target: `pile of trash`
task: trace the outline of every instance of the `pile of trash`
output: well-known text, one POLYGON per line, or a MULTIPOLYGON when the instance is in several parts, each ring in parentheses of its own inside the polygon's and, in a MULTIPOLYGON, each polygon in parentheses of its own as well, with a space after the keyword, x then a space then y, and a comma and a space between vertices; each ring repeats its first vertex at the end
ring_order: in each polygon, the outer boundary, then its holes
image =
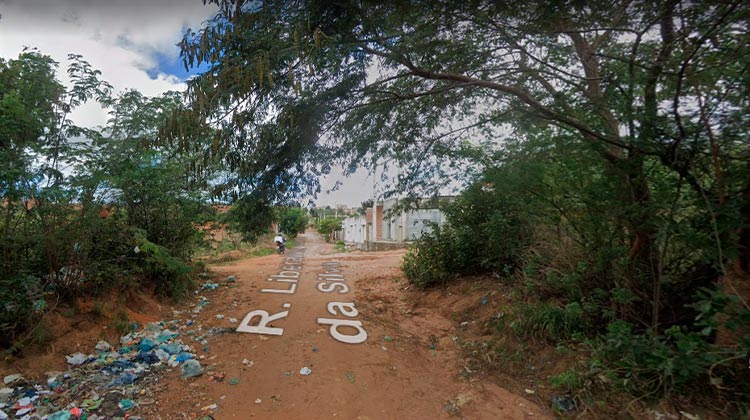
POLYGON ((139 407, 154 404, 152 389, 158 386, 159 379, 155 372, 166 369, 179 369, 182 378, 192 378, 204 374, 204 368, 199 361, 206 358, 205 354, 197 355, 199 346, 203 353, 209 353, 207 338, 214 335, 234 332, 234 328, 211 328, 204 331, 193 319, 210 301, 205 297, 200 295, 189 319, 155 322, 150 323, 140 330, 134 325, 133 331, 121 337, 118 345, 114 346, 106 341, 98 341, 94 353, 86 354, 80 352, 66 356, 69 369, 65 372, 46 372, 46 383, 33 383, 19 374, 7 375, 0 386, 0 420, 12 418, 27 420, 55 420, 82 419, 93 420, 126 418, 130 420, 141 419, 136 415, 139 407))

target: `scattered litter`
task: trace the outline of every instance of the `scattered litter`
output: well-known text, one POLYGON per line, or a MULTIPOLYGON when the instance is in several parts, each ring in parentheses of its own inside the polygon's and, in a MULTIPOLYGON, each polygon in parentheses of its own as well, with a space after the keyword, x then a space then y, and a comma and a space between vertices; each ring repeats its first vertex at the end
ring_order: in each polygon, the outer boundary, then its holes
POLYGON ((202 290, 214 290, 218 289, 219 286, 218 283, 205 282, 201 287, 202 290))
POLYGON ((215 403, 202 407, 202 411, 216 410, 218 408, 218 404, 215 403))
POLYGON ((348 381, 352 384, 354 384, 356 379, 355 380, 355 375, 354 373, 350 371, 346 371, 344 374, 348 381))
POLYGON ((69 356, 66 356, 67 363, 71 365, 80 365, 86 362, 88 358, 82 353, 78 352, 74 354, 69 356))
POLYGON ((385 336, 384 337, 384 341, 388 342, 392 342, 393 341, 392 337, 391 337, 387 335, 385 336))
POLYGON ((81 407, 87 410, 92 411, 97 410, 100 406, 102 402, 101 398, 96 400, 92 399, 86 399, 81 403, 81 407))
POLYGON ((313 347, 312 350, 312 352, 317 352, 315 353, 319 352, 319 348, 317 347, 313 347))
POLYGON ((209 378, 215 381, 216 382, 221 382, 225 379, 226 375, 224 372, 220 372, 222 373, 217 373, 211 374, 209 378))
POLYGON ((237 279, 236 280, 236 276, 232 275, 231 275, 226 278, 227 283, 235 283, 237 279))
POLYGON ((262 335, 260 336, 259 337, 261 341, 265 341, 269 340, 269 338, 265 336, 262 335))
POLYGON ((149 338, 145 338, 141 340, 139 347, 142 352, 147 352, 153 349, 157 345, 155 341, 149 338))
POLYGON ((200 364, 201 363, 194 359, 191 359, 186 361, 182 366, 181 371, 182 378, 188 378, 200 376, 203 372, 200 364))
POLYGON ((293 374, 293 372, 291 371, 285 371, 284 370, 283 375, 287 377, 291 377, 293 374))
POLYGON ((230 318, 228 319, 230 323, 236 323, 239 321, 235 318, 230 318))
POLYGON ((566 396, 562 396, 556 395, 551 398, 551 404, 553 409, 559 411, 566 412, 574 410, 576 407, 575 401, 571 398, 566 396))
POLYGON ((525 389, 525 393, 532 395, 536 394, 535 393, 535 391, 531 389, 525 389))
POLYGON ((216 317, 216 319, 224 319, 224 315, 222 314, 218 314, 214 317, 216 317))
POLYGON ((122 399, 118 404, 119 408, 123 410, 123 411, 127 411, 131 409, 135 406, 135 402, 131 400, 127 399, 122 399))
MULTIPOLYGON (((42 383, 33 383, 19 374, 0 376, 3 380, 0 384, 0 420, 15 418, 26 420, 36 419, 67 420, 118 418, 128 418, 132 420, 142 420, 142 413, 137 412, 144 406, 157 403, 152 397, 153 376, 166 369, 180 367, 181 377, 186 378, 201 376, 205 370, 196 359, 195 346, 209 352, 209 338, 222 334, 237 333, 234 327, 221 328, 215 327, 203 329, 200 323, 190 311, 174 311, 175 320, 152 322, 140 326, 136 324, 128 325, 126 333, 113 341, 99 340, 89 349, 64 356, 69 367, 66 372, 46 372, 42 383), (198 344, 193 347, 187 341, 179 340, 181 335, 198 344)), ((195 309, 201 309, 210 303, 204 296, 196 296, 195 309)), ((211 380, 221 382, 225 377, 225 373, 214 373, 208 368, 211 380)), ((239 384, 240 378, 232 378, 227 381, 232 385, 239 384)), ((253 366, 253 362, 245 358, 243 366, 253 366)), ((216 355, 212 355, 208 360, 216 359, 216 355)), ((214 418, 205 413, 204 418, 214 418)))
POLYGON ((254 362, 250 360, 246 359, 243 359, 242 364, 248 367, 252 367, 254 364, 254 362))
MULTIPOLYGON (((70 412, 66 410, 62 410, 54 413, 48 417, 48 420, 68 420, 72 417, 71 416, 70 412)), ((2 418, 1 415, 0 418, 2 418)))
POLYGON ((111 349, 111 345, 106 341, 101 340, 95 346, 96 350, 103 351, 108 351, 111 349))
POLYGON ((489 303, 489 300, 487 296, 482 296, 480 300, 480 304, 483 305, 485 305, 489 303))
POLYGON ((9 385, 18 381, 20 381, 24 379, 22 375, 20 374, 12 374, 4 377, 3 383, 6 385, 9 385))
POLYGON ((313 372, 308 367, 305 367, 301 368, 299 373, 304 376, 307 376, 311 374, 313 372))
POLYGON ((123 372, 109 383, 109 387, 128 385, 132 384, 137 378, 136 374, 125 372, 123 372))
POLYGON ((255 401, 256 404, 258 404, 262 403, 262 400, 259 398, 258 397, 255 401))

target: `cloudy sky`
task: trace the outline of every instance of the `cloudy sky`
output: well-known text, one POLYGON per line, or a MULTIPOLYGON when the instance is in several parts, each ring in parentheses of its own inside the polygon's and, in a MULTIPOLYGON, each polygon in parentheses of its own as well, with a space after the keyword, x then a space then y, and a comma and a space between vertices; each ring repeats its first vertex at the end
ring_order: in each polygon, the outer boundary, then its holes
MULTIPOLYGON (((60 63, 61 71, 67 64, 67 55, 71 53, 80 54, 96 68, 102 71, 102 78, 112 84, 117 91, 133 88, 151 96, 170 90, 182 90, 188 73, 179 64, 179 51, 175 44, 179 41, 184 30, 189 27, 196 28, 216 10, 197 0, 129 0, 125 1, 103 0, 0 0, 0 57, 15 58, 24 47, 35 47, 60 63)), ((93 126, 103 124, 107 115, 92 103, 78 110, 72 117, 80 125, 93 126)), ((65 73, 60 71, 60 79, 65 82, 65 73)))
MULTIPOLYGON (((0 57, 7 59, 16 58, 24 47, 35 47, 60 63, 60 81, 66 82, 64 71, 69 53, 80 54, 102 73, 102 78, 112 84, 116 91, 132 88, 153 97, 167 90, 184 90, 184 82, 190 75, 180 63, 177 44, 186 28, 196 29, 217 10, 214 6, 205 6, 198 0, 0 0, 0 57)), ((335 173, 322 180, 324 190, 332 187, 339 179, 344 185, 339 191, 318 197, 317 202, 322 205, 339 203, 357 205, 369 197, 372 186, 372 179, 361 173, 347 180, 335 173)), ((105 124, 107 113, 95 104, 89 103, 77 109, 71 118, 80 125, 94 127, 105 124)))

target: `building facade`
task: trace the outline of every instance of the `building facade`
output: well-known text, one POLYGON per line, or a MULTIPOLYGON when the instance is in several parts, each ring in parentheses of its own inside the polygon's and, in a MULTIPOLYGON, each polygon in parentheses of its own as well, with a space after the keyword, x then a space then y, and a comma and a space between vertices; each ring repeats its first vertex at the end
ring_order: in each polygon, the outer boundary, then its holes
POLYGON ((400 201, 394 198, 382 201, 375 201, 373 207, 367 209, 366 215, 346 218, 342 222, 342 237, 347 246, 354 249, 373 250, 396 248, 407 246, 412 241, 431 231, 434 225, 442 226, 445 222, 445 215, 438 207, 438 202, 450 201, 453 197, 442 197, 437 200, 420 200, 418 209, 402 211, 396 210, 400 201))

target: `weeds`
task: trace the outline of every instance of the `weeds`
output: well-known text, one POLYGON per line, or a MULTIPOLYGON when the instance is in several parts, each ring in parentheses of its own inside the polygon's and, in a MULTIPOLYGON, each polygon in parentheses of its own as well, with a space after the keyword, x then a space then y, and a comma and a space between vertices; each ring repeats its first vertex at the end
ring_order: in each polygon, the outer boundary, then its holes
POLYGON ((571 370, 567 370, 558 375, 550 377, 549 382, 555 389, 563 391, 569 393, 573 393, 579 390, 583 386, 583 382, 577 372, 571 370))
POLYGON ((131 328, 131 321, 126 311, 124 310, 119 310, 113 320, 112 326, 117 333, 121 335, 129 332, 131 328))

